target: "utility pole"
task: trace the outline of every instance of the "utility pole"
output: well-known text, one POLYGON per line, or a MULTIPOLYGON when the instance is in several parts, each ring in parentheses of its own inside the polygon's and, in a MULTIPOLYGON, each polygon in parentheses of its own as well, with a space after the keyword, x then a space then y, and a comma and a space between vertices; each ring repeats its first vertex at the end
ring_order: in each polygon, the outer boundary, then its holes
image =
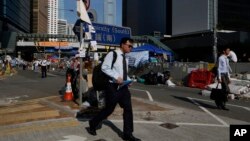
MULTIPOLYGON (((79 83, 79 96, 80 100, 79 102, 80 106, 82 103, 82 99, 83 87, 82 88, 83 83, 82 79, 83 75, 82 76, 83 72, 83 69, 82 71, 83 67, 83 57, 82 59, 81 55, 80 56, 80 63, 79 78, 80 82, 79 83)), ((80 50, 83 50, 84 41, 83 36, 83 24, 81 21, 80 26, 80 50)), ((82 54, 80 53, 79 54, 82 54)))
POLYGON ((59 63, 60 65, 61 59, 61 48, 60 43, 61 41, 59 39, 59 50, 58 51, 59 63))
POLYGON ((213 25, 213 37, 214 41, 213 48, 213 60, 215 64, 217 60, 217 37, 218 39, 217 34, 217 0, 213 0, 213 22, 214 20, 213 25))

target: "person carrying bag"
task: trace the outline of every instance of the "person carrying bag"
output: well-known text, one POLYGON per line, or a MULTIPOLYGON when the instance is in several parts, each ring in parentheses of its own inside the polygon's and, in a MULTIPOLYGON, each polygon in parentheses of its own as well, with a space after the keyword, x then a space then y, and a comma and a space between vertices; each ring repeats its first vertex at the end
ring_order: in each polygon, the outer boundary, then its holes
POLYGON ((123 107, 123 140, 130 141, 141 141, 140 139, 135 137, 133 134, 134 130, 133 117, 133 112, 131 98, 131 94, 128 88, 128 85, 130 85, 130 80, 131 80, 128 76, 128 62, 125 56, 125 54, 131 52, 131 51, 133 47, 133 43, 134 41, 130 38, 124 37, 123 39, 122 37, 120 44, 120 48, 116 50, 115 51, 117 55, 116 60, 114 64, 111 62, 115 59, 113 59, 114 52, 109 52, 104 59, 104 60, 101 67, 101 71, 110 77, 109 81, 105 84, 103 85, 107 86, 104 88, 105 96, 106 103, 104 108, 94 117, 90 120, 89 121, 89 128, 87 128, 88 133, 92 135, 97 135, 96 131, 99 124, 110 115, 111 115, 116 107, 118 103, 122 109, 123 107))
POLYGON ((212 90, 211 96, 213 99, 213 95, 217 94, 216 95, 218 96, 215 96, 215 103, 218 109, 228 110, 230 110, 226 108, 227 97, 230 91, 228 84, 231 82, 230 79, 230 74, 231 68, 230 68, 228 56, 230 52, 230 49, 228 47, 224 47, 226 48, 223 48, 222 53, 218 60, 218 79, 218 83, 219 85, 220 82, 221 84, 222 89, 218 89, 218 85, 217 84, 217 88, 212 90))

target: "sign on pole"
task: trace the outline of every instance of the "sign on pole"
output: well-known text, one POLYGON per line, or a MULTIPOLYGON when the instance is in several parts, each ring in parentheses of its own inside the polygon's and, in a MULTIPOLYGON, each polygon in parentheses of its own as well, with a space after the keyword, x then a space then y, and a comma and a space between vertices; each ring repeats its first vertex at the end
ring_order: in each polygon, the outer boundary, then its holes
MULTIPOLYGON (((96 23, 92 23, 92 24, 94 28, 96 33, 91 33, 92 37, 93 40, 97 41, 98 44, 107 45, 116 46, 120 44, 120 42, 121 38, 126 37, 131 37, 131 28, 127 27, 123 27, 111 25, 96 23)), ((88 32, 90 27, 85 24, 84 26, 85 30, 85 32, 88 32)))
MULTIPOLYGON (((93 29, 89 29, 91 26, 83 22, 84 25, 82 31, 83 29, 83 33, 88 33, 88 36, 91 35, 91 40, 93 40, 97 41, 98 44, 105 45, 115 46, 119 46, 121 38, 126 37, 131 37, 131 28, 111 25, 96 23, 92 23, 93 28, 94 26, 95 31, 94 34, 91 30, 93 29)), ((81 30, 80 26, 81 20, 77 20, 74 26, 73 30, 75 34, 78 38, 79 40, 80 34, 80 30, 81 30)))

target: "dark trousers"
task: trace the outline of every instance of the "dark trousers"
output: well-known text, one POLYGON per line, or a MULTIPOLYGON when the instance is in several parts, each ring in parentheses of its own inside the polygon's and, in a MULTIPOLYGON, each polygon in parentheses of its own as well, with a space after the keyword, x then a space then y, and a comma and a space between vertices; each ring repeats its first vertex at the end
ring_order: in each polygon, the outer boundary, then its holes
POLYGON ((42 75, 42 79, 43 78, 47 77, 47 67, 45 66, 41 66, 42 75))
POLYGON ((79 77, 79 71, 72 70, 71 75, 71 82, 72 90, 74 97, 75 100, 79 98, 79 94, 78 94, 80 86, 78 87, 77 88, 77 83, 80 83, 76 80, 80 80, 78 79, 79 77))
POLYGON ((229 84, 229 79, 228 74, 224 73, 221 74, 221 79, 222 83, 221 81, 222 90, 226 91, 225 92, 225 96, 227 96, 223 99, 221 99, 215 100, 216 105, 220 107, 225 107, 226 106, 227 98, 228 95, 230 91, 228 84, 229 84))
POLYGON ((95 129, 99 124, 102 120, 106 119, 109 115, 111 115, 115 108, 118 102, 123 110, 123 129, 124 135, 131 135, 133 131, 133 115, 131 101, 131 95, 129 91, 127 86, 122 87, 121 89, 117 90, 118 85, 109 83, 105 91, 106 104, 105 108, 100 111, 91 121, 90 119, 90 127, 95 129))

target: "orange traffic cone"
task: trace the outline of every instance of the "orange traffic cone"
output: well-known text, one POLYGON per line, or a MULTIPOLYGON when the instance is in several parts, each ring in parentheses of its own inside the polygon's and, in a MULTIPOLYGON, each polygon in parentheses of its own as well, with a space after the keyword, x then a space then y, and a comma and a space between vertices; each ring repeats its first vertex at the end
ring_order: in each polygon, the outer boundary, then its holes
POLYGON ((71 86, 71 80, 70 82, 71 78, 71 77, 69 74, 67 78, 66 90, 64 96, 64 100, 68 101, 73 100, 73 94, 71 86))

